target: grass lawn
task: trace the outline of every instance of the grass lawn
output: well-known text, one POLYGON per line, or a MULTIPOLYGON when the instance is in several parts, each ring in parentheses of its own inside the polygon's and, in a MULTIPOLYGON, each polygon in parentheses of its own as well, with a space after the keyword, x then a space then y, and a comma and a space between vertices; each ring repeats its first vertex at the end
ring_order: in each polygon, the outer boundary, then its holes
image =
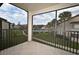
POLYGON ((22 30, 6 30, 6 31, 5 35, 4 33, 2 39, 0 41, 0 50, 13 46, 24 42, 27 41, 27 37, 23 35, 23 34, 22 30))
MULTIPOLYGON (((65 39, 63 39, 63 36, 59 36, 59 35, 54 36, 54 33, 50 32, 52 33, 45 32, 41 32, 37 33, 39 32, 35 32, 34 31, 33 36, 43 40, 57 44, 69 47, 76 49, 77 45, 77 42, 76 42, 69 40, 70 39, 65 37, 65 39), (74 46, 73 44, 74 42, 74 46)), ((78 50, 79 48, 79 42, 78 44, 78 50)))

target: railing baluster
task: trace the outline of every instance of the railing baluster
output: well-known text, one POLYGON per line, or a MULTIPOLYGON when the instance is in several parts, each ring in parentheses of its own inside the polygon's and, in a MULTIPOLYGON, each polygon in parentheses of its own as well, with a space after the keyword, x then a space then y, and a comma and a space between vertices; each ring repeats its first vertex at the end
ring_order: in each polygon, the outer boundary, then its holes
MULTIPOLYGON (((55 33, 55 38, 56 38, 56 47, 58 47, 58 41, 57 41, 58 40, 55 33)), ((55 32, 56 33, 56 32, 55 32)))
POLYGON ((16 46, 15 34, 16 36, 15 32, 15 28, 13 31, 13 29, 11 30, 14 38, 14 43, 16 46))
POLYGON ((72 33, 73 32, 70 32, 70 36, 69 43, 70 53, 71 51, 71 39, 72 35, 71 37, 72 33))
POLYGON ((66 39, 65 46, 65 50, 67 50, 67 40, 68 40, 67 36, 67 32, 65 32, 66 39))
POLYGON ((2 30, 3 32, 2 44, 2 48, 3 50, 3 46, 4 36, 4 30, 2 30))
POLYGON ((56 34, 55 36, 55 31, 53 32, 54 36, 54 42, 56 48, 56 36, 55 38, 56 34))
POLYGON ((76 35, 76 32, 72 32, 75 34, 73 34, 75 37, 73 39, 73 54, 74 52, 74 45, 76 35))
POLYGON ((77 38, 76 49, 76 55, 78 52, 78 41, 79 37, 78 39, 79 33, 78 31, 77 33, 77 38))
POLYGON ((64 34, 63 36, 63 50, 64 48, 64 34))
POLYGON ((9 46, 11 46, 11 44, 10 44, 12 39, 11 38, 11 30, 9 28, 9 46))
POLYGON ((64 32, 64 42, 63 43, 64 49, 65 51, 65 47, 66 37, 66 32, 64 32))
POLYGON ((6 37, 7 33, 6 35, 7 31, 5 28, 6 33, 5 31, 5 40, 4 38, 5 43, 5 47, 3 48, 6 48, 6 39, 7 35, 6 37))
POLYGON ((0 42, 1 46, 0 44, 0 51, 2 48, 2 30, 0 28, 0 40, 1 38, 0 42))
POLYGON ((58 41, 59 43, 58 44, 59 44, 59 48, 62 48, 60 47, 61 46, 61 43, 60 43, 61 42, 61 39, 59 38, 59 41, 58 41), (59 41, 60 41, 60 42, 59 41))
POLYGON ((9 44, 9 47, 12 45, 10 44, 11 42, 10 43, 11 37, 10 29, 8 29, 8 38, 9 42, 8 40, 9 44))
POLYGON ((69 45, 68 47, 69 41, 69 36, 70 38, 69 33, 68 31, 67 35, 68 33, 67 37, 68 35, 67 46, 67 51, 69 47, 69 45))
POLYGON ((6 41, 7 35, 7 31, 9 30, 5 29, 6 30, 6 34, 5 43, 5 49, 7 47, 7 43, 8 39, 6 41))

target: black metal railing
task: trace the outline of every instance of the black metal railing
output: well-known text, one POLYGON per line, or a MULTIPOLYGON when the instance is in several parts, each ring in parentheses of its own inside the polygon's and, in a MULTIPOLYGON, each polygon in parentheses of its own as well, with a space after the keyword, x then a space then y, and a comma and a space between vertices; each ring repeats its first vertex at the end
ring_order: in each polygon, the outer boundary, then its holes
POLYGON ((25 30, 15 29, 0 29, 0 50, 2 50, 9 47, 22 43, 26 41, 27 41, 27 35, 24 34, 25 33, 25 30), (23 32, 24 32, 24 33, 23 33, 23 32))
POLYGON ((56 34, 56 38, 57 38, 61 39, 58 41, 57 40, 59 39, 56 39, 57 42, 59 42, 54 44, 58 44, 57 47, 58 47, 65 50, 70 51, 70 52, 78 54, 79 52, 78 53, 79 48, 78 44, 79 46, 79 32, 77 31, 67 31, 69 32, 64 32, 66 33, 62 35, 56 34), (61 41, 63 42, 61 44, 60 40, 61 41))
POLYGON ((61 32, 61 31, 58 33, 54 31, 50 32, 52 31, 46 31, 48 32, 43 31, 39 32, 36 31, 36 33, 33 29, 33 40, 37 41, 50 45, 64 50, 77 54, 79 54, 79 31, 73 31, 61 32))

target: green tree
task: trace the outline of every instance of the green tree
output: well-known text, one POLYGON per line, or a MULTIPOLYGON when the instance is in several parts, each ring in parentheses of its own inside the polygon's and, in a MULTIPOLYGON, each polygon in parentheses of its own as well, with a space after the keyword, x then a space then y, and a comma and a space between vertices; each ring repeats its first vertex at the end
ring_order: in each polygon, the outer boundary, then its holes
POLYGON ((70 11, 67 11, 63 12, 59 14, 59 17, 62 23, 63 20, 64 24, 63 23, 64 26, 64 36, 65 34, 65 22, 66 20, 70 20, 70 19, 72 15, 70 11))
POLYGON ((70 19, 72 15, 71 12, 67 11, 64 12, 59 14, 59 18, 62 20, 60 21, 65 20, 63 21, 68 20, 70 19))
POLYGON ((48 27, 48 28, 56 26, 55 25, 56 19, 53 19, 50 23, 49 21, 47 25, 48 27))

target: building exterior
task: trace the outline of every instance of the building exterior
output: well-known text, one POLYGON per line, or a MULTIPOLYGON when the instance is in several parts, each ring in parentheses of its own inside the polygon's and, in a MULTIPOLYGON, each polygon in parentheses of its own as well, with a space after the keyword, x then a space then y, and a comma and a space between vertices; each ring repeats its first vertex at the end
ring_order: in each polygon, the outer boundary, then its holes
POLYGON ((65 24, 65 30, 67 32, 67 31, 79 31, 79 15, 77 15, 73 17, 70 20, 66 20, 67 21, 61 22, 57 25, 57 34, 60 34, 63 35, 63 32, 64 32, 64 24, 65 24), (64 22, 66 22, 64 23, 64 22))
POLYGON ((2 39, 4 33, 4 37, 6 34, 6 30, 9 29, 13 29, 13 24, 2 18, 0 18, 0 39, 2 39))
POLYGON ((12 29, 13 27, 13 23, 11 23, 6 20, 2 18, 0 18, 0 29, 12 29))
POLYGON ((16 29, 24 29, 22 30, 26 29, 24 30, 28 29, 28 25, 27 24, 23 24, 19 25, 18 24, 13 27, 16 29))

